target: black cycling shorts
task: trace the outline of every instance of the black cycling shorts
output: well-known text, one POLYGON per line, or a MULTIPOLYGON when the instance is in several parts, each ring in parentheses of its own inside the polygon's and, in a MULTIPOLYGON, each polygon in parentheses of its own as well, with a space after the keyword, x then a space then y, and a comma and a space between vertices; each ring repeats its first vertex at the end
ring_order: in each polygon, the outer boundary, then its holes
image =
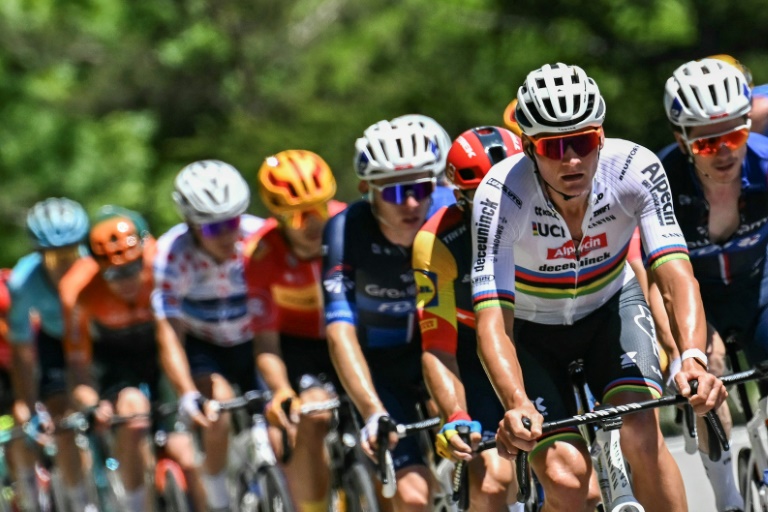
POLYGON ((582 359, 589 388, 599 402, 610 402, 611 396, 620 391, 634 391, 647 393, 653 397, 661 397, 662 377, 653 321, 640 287, 633 279, 596 311, 571 325, 546 325, 515 319, 514 336, 527 395, 547 421, 559 420, 578 413, 568 369, 569 364, 576 359, 582 359))

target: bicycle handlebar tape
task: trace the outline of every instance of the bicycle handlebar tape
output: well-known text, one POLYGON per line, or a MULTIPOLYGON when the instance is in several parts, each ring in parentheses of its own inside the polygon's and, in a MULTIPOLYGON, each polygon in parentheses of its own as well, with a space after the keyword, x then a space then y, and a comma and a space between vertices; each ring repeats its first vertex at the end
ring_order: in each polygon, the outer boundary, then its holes
POLYGON ((378 458, 379 471, 382 484, 387 485, 389 482, 386 465, 386 454, 388 450, 389 440, 389 434, 395 431, 396 427, 392 419, 388 416, 381 416, 378 420, 377 438, 378 446, 377 452, 378 458))
MULTIPOLYGON (((520 451, 516 458, 516 468, 518 484, 517 502, 521 503, 525 503, 529 500, 531 493, 531 488, 530 473, 528 461, 528 453, 524 451, 520 451)), ((522 417, 522 423, 525 428, 530 430, 531 426, 530 418, 522 417)))
MULTIPOLYGON (((463 512, 469 509, 468 467, 466 461, 459 461, 456 466, 454 476, 452 502, 458 503, 458 509, 463 512)), ((469 426, 465 425, 458 425, 456 431, 459 436, 465 444, 470 444, 470 436, 471 430, 469 426)))
MULTIPOLYGON (((708 434, 709 457, 711 461, 716 462, 720 460, 723 451, 728 451, 730 447, 729 442, 724 428, 720 419, 714 411, 710 410, 704 416, 708 434)), ((691 389, 691 395, 697 394, 698 385, 698 381, 689 381, 691 389)))

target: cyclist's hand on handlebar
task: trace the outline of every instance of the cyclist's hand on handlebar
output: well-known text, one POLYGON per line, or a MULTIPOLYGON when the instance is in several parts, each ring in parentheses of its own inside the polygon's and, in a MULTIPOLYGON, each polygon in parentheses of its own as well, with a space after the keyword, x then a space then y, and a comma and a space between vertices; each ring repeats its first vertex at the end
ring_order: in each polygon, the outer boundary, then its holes
POLYGON ((204 415, 202 406, 203 402, 203 398, 200 392, 196 391, 191 391, 183 394, 178 401, 178 411, 179 419, 184 423, 189 426, 193 424, 203 428, 209 427, 212 420, 204 415))
POLYGON ((452 414, 436 436, 436 449, 438 454, 442 457, 451 460, 455 462, 459 460, 470 461, 473 457, 473 448, 477 446, 481 439, 482 425, 477 421, 473 421, 469 415, 463 411, 452 414), (457 430, 459 426, 467 426, 470 430, 470 442, 471 446, 465 443, 458 434, 457 430))
POLYGON ((715 376, 706 372, 704 368, 692 358, 683 361, 681 370, 675 377, 675 382, 681 395, 689 398, 689 402, 696 414, 702 416, 707 412, 720 406, 728 395, 727 391, 721 380, 715 376), (690 381, 698 381, 697 391, 692 396, 691 391, 690 381))
POLYGON ((109 428, 114 413, 114 409, 110 401, 105 400, 101 400, 95 407, 93 410, 93 414, 94 426, 98 431, 102 432, 109 428))
POLYGON ((301 403, 293 389, 289 388, 277 389, 273 394, 272 399, 265 405, 265 415, 269 424, 287 430, 299 422, 300 418, 301 403), (289 413, 285 414, 288 407, 289 413), (286 402, 290 403, 286 408, 286 402))
POLYGON ((543 417, 528 399, 522 405, 507 411, 500 422, 496 437, 499 455, 508 459, 515 459, 519 450, 530 452, 535 445, 536 441, 542 434, 543 417), (523 418, 528 418, 530 422, 530 429, 523 425, 523 418))
MULTIPOLYGON (((368 456, 374 460, 377 460, 376 450, 379 442, 378 437, 378 431, 379 419, 382 417, 389 417, 388 413, 385 411, 371 414, 368 418, 360 433, 361 441, 361 447, 368 456)), ((389 434, 388 449, 392 450, 397 445, 398 439, 396 431, 389 434)))

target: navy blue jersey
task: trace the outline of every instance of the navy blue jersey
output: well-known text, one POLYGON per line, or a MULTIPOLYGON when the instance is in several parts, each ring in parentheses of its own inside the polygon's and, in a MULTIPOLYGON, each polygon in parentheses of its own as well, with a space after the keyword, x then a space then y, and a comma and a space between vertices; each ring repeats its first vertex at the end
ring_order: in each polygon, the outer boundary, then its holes
POLYGON ((416 325, 415 295, 416 291, 411 264, 411 249, 391 243, 382 233, 367 201, 358 201, 329 220, 324 231, 325 255, 323 261, 323 282, 326 325, 341 321, 355 325, 360 345, 372 370, 379 366, 382 370, 396 362, 406 374, 418 373, 417 367, 421 348, 419 329, 416 325), (402 365, 408 366, 408 371, 402 365))
POLYGON ((750 282, 762 272, 768 238, 768 138, 754 133, 749 136, 747 144, 747 154, 742 167, 742 193, 739 201, 740 223, 733 235, 726 242, 714 243, 709 239, 709 207, 693 165, 675 143, 665 148, 658 155, 667 173, 673 195, 675 213, 687 243, 695 275, 704 290, 715 290, 729 284, 750 282))

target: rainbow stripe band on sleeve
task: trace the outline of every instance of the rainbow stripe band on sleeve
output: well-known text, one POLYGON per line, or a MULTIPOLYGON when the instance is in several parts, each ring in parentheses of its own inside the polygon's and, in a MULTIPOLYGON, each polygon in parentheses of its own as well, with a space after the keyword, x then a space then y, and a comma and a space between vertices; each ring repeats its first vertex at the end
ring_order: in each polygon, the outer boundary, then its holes
POLYGON ((514 292, 506 290, 495 290, 491 291, 481 292, 473 295, 473 308, 475 312, 491 307, 498 307, 513 310, 515 309, 515 296, 514 292))
POLYGON ((663 247, 649 254, 647 261, 647 266, 654 270, 662 264, 675 259, 682 259, 689 260, 688 251, 687 247, 684 245, 672 245, 663 247))

